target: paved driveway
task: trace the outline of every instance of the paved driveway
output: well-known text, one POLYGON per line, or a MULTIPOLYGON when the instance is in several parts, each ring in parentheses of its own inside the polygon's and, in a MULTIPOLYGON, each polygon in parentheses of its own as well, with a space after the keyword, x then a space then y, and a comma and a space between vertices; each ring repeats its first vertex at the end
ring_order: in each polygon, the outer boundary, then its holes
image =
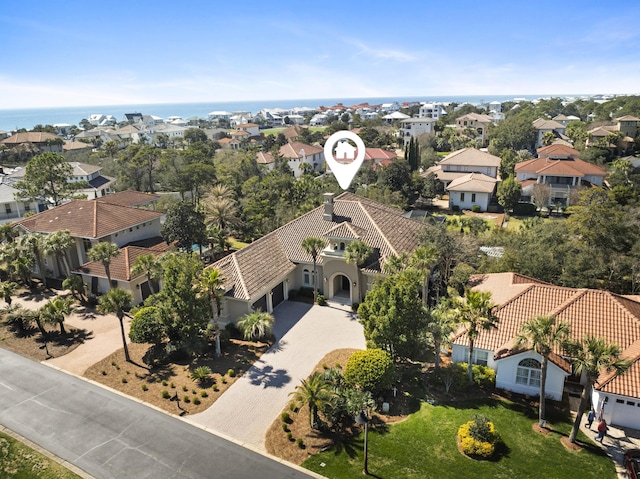
POLYGON ((303 379, 307 377, 316 365, 328 352, 343 348, 366 348, 362 327, 345 306, 312 306, 297 302, 284 302, 274 311, 276 344, 269 350, 206 411, 189 417, 188 420, 239 441, 259 450, 265 450, 264 438, 268 429, 290 399, 289 395, 303 379))

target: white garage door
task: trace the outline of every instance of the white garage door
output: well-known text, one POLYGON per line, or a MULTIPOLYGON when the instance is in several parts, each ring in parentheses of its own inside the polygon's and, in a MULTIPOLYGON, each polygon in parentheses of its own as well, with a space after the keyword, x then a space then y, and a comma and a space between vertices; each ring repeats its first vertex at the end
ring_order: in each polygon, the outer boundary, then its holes
POLYGON ((618 398, 613 401, 612 418, 612 424, 636 429, 640 429, 640 400, 633 398, 618 398))

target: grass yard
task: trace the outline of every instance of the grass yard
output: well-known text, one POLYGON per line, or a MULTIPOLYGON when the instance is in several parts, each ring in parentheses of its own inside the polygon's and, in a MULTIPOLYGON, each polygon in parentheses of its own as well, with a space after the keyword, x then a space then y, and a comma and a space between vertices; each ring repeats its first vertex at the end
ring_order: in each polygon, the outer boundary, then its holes
MULTIPOLYGON (((490 398, 476 401, 433 405, 423 403, 420 410, 401 423, 381 426, 381 430, 369 429, 369 470, 371 475, 381 479, 446 478, 540 479, 544 478, 563 479, 585 478, 614 479, 616 475, 613 464, 603 451, 581 433, 578 438, 583 449, 576 452, 569 451, 560 443, 560 437, 569 435, 571 420, 567 415, 549 410, 549 425, 551 433, 544 435, 532 430, 537 417, 537 408, 501 398, 490 398), (473 418, 475 414, 487 415, 495 424, 504 444, 498 457, 491 461, 477 461, 462 455, 457 448, 456 437, 458 427, 473 418)), ((363 434, 336 445, 327 451, 312 456, 303 463, 304 467, 330 478, 350 478, 362 476, 363 458, 363 434)))
POLYGON ((231 248, 237 250, 241 249, 248 245, 250 243, 246 243, 239 240, 233 237, 229 237, 228 239, 231 244, 231 248))
MULTIPOLYGON (((276 135, 280 133, 286 129, 286 127, 276 127, 278 128, 273 128, 263 129, 259 131, 265 135, 276 135)), ((308 130, 312 132, 316 132, 320 131, 321 132, 325 130, 325 127, 318 127, 306 126, 302 128, 307 128, 308 130)))
POLYGON ((54 461, 36 451, 10 436, 0 432, 0 477, 10 479, 79 479, 80 477, 54 461))

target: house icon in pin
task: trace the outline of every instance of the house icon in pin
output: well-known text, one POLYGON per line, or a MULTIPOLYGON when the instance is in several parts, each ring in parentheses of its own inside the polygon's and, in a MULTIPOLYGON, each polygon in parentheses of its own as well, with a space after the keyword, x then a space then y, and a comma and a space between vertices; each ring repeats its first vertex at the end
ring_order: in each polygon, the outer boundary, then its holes
POLYGON ((351 161, 355 159, 356 153, 355 155, 356 148, 350 144, 347 140, 340 140, 338 144, 335 149, 336 160, 340 161, 341 160, 349 160, 351 161))

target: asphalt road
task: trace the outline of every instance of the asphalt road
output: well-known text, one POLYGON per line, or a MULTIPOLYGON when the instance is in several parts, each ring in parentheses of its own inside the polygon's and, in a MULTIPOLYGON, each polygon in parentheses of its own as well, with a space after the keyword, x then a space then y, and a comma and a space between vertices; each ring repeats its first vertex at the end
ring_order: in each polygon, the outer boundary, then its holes
POLYGON ((179 478, 183 479, 210 478, 238 479, 247 478, 274 479, 319 477, 290 467, 205 431, 176 418, 80 379, 7 351, 0 348, 0 423, 98 479, 179 478))

